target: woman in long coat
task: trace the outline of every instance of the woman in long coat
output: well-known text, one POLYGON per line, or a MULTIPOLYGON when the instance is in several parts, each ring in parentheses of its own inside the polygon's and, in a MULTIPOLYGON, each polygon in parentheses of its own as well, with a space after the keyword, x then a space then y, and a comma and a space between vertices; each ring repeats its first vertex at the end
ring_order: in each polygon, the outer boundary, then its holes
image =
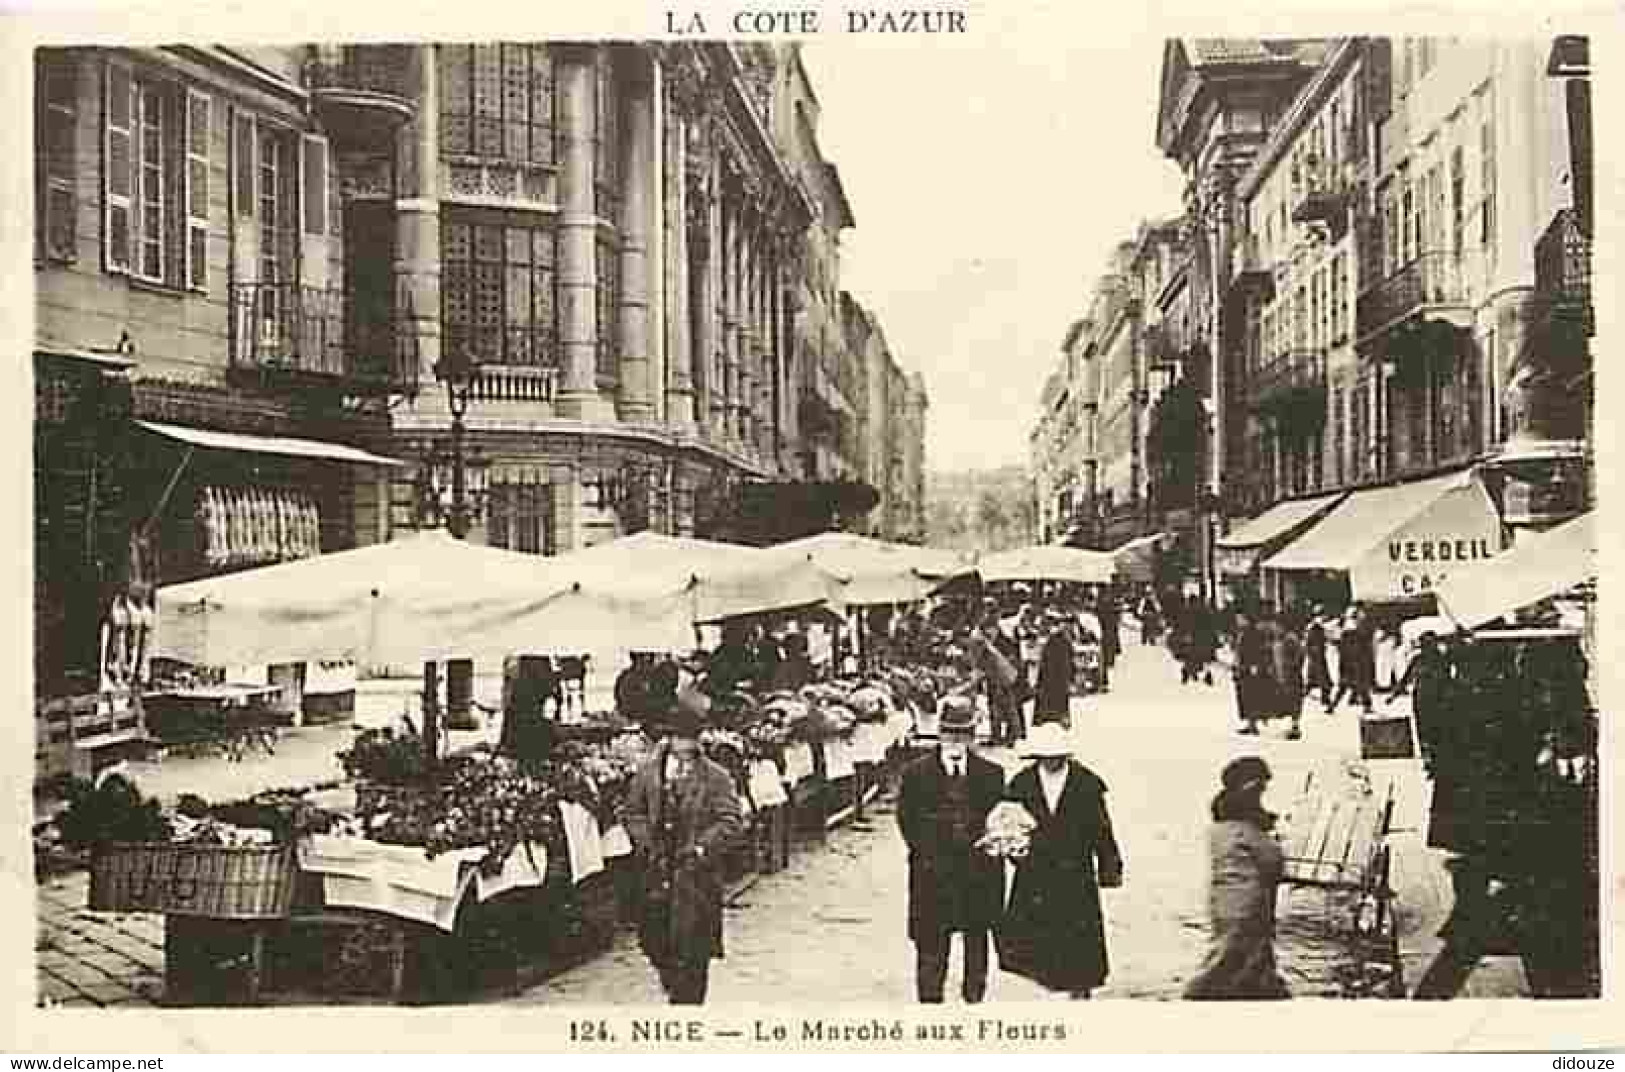
POLYGON ((1187 985, 1183 996, 1190 1000, 1255 1000, 1287 998, 1289 993, 1277 970, 1273 946, 1276 892, 1283 870, 1283 852, 1271 832, 1275 817, 1262 807, 1262 795, 1270 779, 1269 767, 1259 757, 1245 756, 1228 763, 1221 775, 1222 787, 1211 806, 1213 822, 1209 830, 1210 877, 1208 895, 1211 932, 1209 953, 1199 973, 1187 985))
POLYGON ((1075 672, 1075 653, 1065 627, 1061 622, 1051 621, 1051 631, 1040 652, 1035 684, 1034 726, 1047 722, 1070 723, 1070 699, 1075 672))
POLYGON ((1005 799, 1020 803, 1037 821, 1026 857, 1017 860, 1010 898, 997 937, 1001 969, 1034 980, 1046 988, 1085 998, 1107 978, 1109 967, 1099 889, 1121 886, 1123 865, 1106 803, 1106 785, 1096 774, 1069 756, 1070 744, 1059 726, 1035 727, 1026 750, 1037 760, 1010 780, 1005 799), (1054 805, 1049 802, 1060 782, 1054 805))

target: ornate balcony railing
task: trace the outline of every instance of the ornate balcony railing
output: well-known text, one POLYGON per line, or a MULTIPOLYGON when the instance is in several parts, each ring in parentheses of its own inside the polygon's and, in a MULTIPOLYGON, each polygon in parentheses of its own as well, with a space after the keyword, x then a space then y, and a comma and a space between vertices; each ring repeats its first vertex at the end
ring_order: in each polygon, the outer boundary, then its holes
POLYGON ((232 368, 265 377, 320 382, 358 394, 408 393, 416 390, 418 357, 410 294, 403 286, 396 289, 393 309, 365 305, 341 289, 276 282, 250 282, 231 285, 232 330, 230 351, 232 368))
POLYGON ((1314 401, 1318 392, 1324 392, 1326 385, 1326 355, 1323 350, 1295 349, 1279 354, 1257 371, 1250 386, 1255 408, 1262 410, 1277 409, 1314 401))
POLYGON ((1248 234, 1235 246, 1232 256, 1232 288, 1245 290, 1255 295, 1262 301, 1269 301, 1274 295, 1274 273, 1263 254, 1258 236, 1254 234, 1248 234))
POLYGON ((560 370, 551 366, 481 366, 473 381, 470 396, 474 402, 552 403, 556 395, 560 370))
POLYGON ((1331 228, 1335 237, 1340 237, 1347 221, 1348 189, 1341 176, 1329 165, 1307 161, 1293 170, 1291 219, 1295 222, 1309 224, 1319 223, 1331 228))
POLYGON ((409 103, 414 98, 407 75, 412 69, 412 46, 396 44, 363 44, 320 48, 307 64, 307 73, 312 88, 318 91, 357 91, 391 97, 409 103))
POLYGON ((395 132, 415 114, 415 93, 407 78, 413 68, 411 50, 414 46, 393 44, 318 47, 305 67, 315 103, 330 133, 343 142, 381 150, 392 144, 395 132))
POLYGON ((1592 302, 1592 239, 1581 229, 1577 213, 1570 207, 1559 211, 1537 241, 1535 251, 1535 271, 1537 291, 1553 303, 1553 311, 1557 316, 1576 319, 1583 324, 1587 335, 1594 333, 1594 310, 1592 302))
POLYGON ((1476 259, 1464 253, 1427 251, 1359 294, 1356 313, 1357 333, 1363 338, 1385 331, 1417 315, 1438 312, 1452 318, 1471 315, 1469 288, 1476 259))

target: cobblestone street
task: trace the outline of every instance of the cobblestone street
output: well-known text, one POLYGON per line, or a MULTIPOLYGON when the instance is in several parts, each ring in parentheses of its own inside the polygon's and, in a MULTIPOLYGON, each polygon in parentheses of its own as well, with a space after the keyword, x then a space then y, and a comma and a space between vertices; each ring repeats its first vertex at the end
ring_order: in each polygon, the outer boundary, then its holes
MULTIPOLYGON (((1164 650, 1129 647, 1112 693, 1075 702, 1074 724, 1079 756, 1107 781, 1116 833, 1126 859, 1125 888, 1103 892, 1112 969, 1101 998, 1175 999, 1204 954, 1207 927, 1204 890, 1206 810, 1219 767, 1231 756, 1256 748, 1276 767, 1278 786, 1298 784, 1311 766, 1337 762, 1354 748, 1352 717, 1310 716, 1303 741, 1249 740, 1231 733, 1229 683, 1181 688, 1164 650)), ((867 830, 843 830, 832 837, 827 851, 801 853, 786 872, 765 877, 738 899, 726 919, 726 958, 712 967, 712 1002, 904 1002, 913 1000, 913 953, 905 929, 906 853, 889 804, 873 809, 867 830)), ((1281 964, 1295 995, 1337 996, 1351 958, 1333 937, 1325 894, 1302 892, 1282 896, 1281 964)), ((608 953, 514 999, 530 1003, 643 1003, 663 1000, 655 977, 628 934, 608 953)), ((1046 1000, 1047 993, 1020 977, 995 972, 988 1001, 1046 1000)), ((992 753, 1014 771, 1021 762, 1006 749, 992 753)))
MULTIPOLYGON (((1353 714, 1306 714, 1302 741, 1285 741, 1273 726, 1259 739, 1235 735, 1229 681, 1222 673, 1214 686, 1181 686, 1164 649, 1129 644, 1108 694, 1074 701, 1074 733, 1079 757, 1103 777, 1126 864, 1125 888, 1103 892, 1112 973, 1101 996, 1173 1000, 1202 958, 1206 939, 1204 887, 1206 809, 1219 767, 1232 756, 1256 750, 1277 770, 1268 803, 1279 811, 1309 771, 1331 772, 1358 752, 1353 714)), ((795 852, 787 870, 760 878, 734 898, 726 917, 727 958, 713 966, 712 1002, 905 1002, 913 999, 913 951, 903 927, 907 861, 888 795, 875 803, 863 824, 834 830, 826 845, 795 852)), ((39 1001, 66 1006, 149 1006, 162 998, 163 917, 86 911, 87 876, 81 873, 48 880, 40 887, 37 938, 39 1001)), ((1412 983, 1437 945, 1432 935, 1449 909, 1449 883, 1422 842, 1427 788, 1414 762, 1373 763, 1375 777, 1396 780, 1396 876, 1406 980, 1412 983)), ((331 750, 349 735, 342 726, 292 734, 273 759, 234 764, 210 760, 172 760, 135 770, 146 790, 168 796, 185 788, 220 795, 332 778, 331 750)), ((1297 996, 1339 996, 1358 966, 1333 931, 1333 907, 1324 893, 1297 891, 1282 894, 1278 950, 1283 973, 1297 996)), ((629 933, 601 955, 507 1001, 534 1004, 652 1003, 663 1000, 656 980, 629 933)), ((1515 958, 1489 958, 1468 982, 1467 997, 1514 996, 1528 992, 1515 958)), ((1026 980, 994 971, 989 1001, 1040 1000, 1048 995, 1026 980)), ((1022 761, 1007 749, 989 753, 1013 771, 1022 761)))

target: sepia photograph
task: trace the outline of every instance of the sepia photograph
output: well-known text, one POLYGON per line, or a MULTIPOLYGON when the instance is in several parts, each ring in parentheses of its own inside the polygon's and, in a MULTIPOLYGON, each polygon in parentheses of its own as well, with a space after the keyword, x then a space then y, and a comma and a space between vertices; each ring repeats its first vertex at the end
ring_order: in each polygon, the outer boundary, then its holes
POLYGON ((30 38, 31 148, 31 271, 15 462, 33 544, 19 549, 18 682, 33 706, 12 758, 34 869, 13 913, 32 938, 32 1023, 88 1012, 104 1027, 150 1012, 421 1010, 564 1012, 550 1041, 577 1049, 688 1042, 1088 1046, 1089 1005, 1292 1002, 1372 1014, 1425 1002, 1601 1002, 1612 934, 1602 698, 1594 294, 1595 193, 1590 20, 1332 33, 1126 31, 1119 48, 1030 25, 992 35, 980 9, 735 8, 647 9, 641 33, 553 34, 514 11, 487 37, 454 26, 322 36, 112 33, 30 38))

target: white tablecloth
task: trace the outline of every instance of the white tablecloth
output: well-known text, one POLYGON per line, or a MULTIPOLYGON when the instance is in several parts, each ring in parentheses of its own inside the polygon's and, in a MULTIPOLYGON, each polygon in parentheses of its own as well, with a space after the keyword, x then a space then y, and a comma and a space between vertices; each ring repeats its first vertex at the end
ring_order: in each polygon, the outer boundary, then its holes
POLYGON ((509 855, 500 874, 491 878, 481 876, 476 865, 487 852, 481 847, 454 850, 429 859, 421 847, 383 844, 362 838, 313 835, 299 841, 297 862, 303 871, 322 876, 325 905, 373 910, 452 931, 462 898, 471 886, 478 900, 486 900, 510 889, 542 885, 546 870, 546 850, 541 844, 520 845, 509 855))

